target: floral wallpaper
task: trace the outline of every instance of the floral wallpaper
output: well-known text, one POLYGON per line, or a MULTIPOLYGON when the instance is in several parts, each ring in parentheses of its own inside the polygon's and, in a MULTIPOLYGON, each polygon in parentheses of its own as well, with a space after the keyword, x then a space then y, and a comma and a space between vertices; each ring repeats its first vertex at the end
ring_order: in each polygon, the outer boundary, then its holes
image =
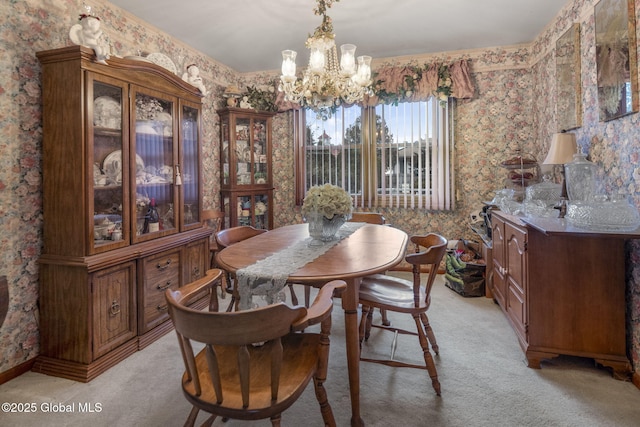
MULTIPOLYGON (((505 172, 497 165, 519 148, 542 160, 555 130, 555 41, 573 22, 581 25, 581 38, 583 126, 575 131, 579 144, 600 167, 603 186, 607 191, 628 193, 635 205, 640 206, 639 114, 634 114, 605 123, 598 120, 593 7, 598 0, 568 0, 564 8, 531 44, 428 55, 412 58, 414 62, 469 60, 476 92, 473 99, 457 100, 454 109, 456 144, 455 151, 456 211, 446 212, 389 209, 382 212, 393 225, 411 233, 434 231, 451 238, 477 239, 468 228, 468 215, 482 207, 482 201, 491 199, 496 190, 504 187, 505 172)), ((70 45, 68 31, 77 21, 83 3, 79 0, 8 0, 0 3, 0 64, 5 71, 0 78, 0 239, 4 250, 0 256, 0 275, 8 276, 10 303, 8 315, 0 330, 0 372, 5 372, 38 356, 38 260, 42 244, 41 144, 40 67, 34 52, 70 45)), ((210 95, 204 99, 203 120, 204 207, 219 207, 219 126, 216 111, 223 103, 222 92, 231 83, 243 89, 249 85, 262 85, 275 77, 264 73, 242 75, 150 26, 106 1, 88 1, 102 21, 105 39, 112 48, 112 53, 122 56, 158 52, 168 55, 182 72, 186 64, 196 63, 210 95)), ((295 206, 292 119, 290 113, 280 113, 273 120, 273 152, 275 227, 301 221, 300 208, 295 206)), ((627 314, 629 353, 634 369, 640 371, 640 241, 628 243, 627 314)), ((374 62, 373 67, 399 64, 395 59, 374 62)), ((640 16, 640 0, 636 0, 636 21, 640 16)))

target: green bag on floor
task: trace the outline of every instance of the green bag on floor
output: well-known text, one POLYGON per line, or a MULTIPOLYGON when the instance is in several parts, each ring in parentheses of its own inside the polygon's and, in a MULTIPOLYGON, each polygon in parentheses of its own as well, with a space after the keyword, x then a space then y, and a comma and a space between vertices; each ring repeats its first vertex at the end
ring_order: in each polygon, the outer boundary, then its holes
POLYGON ((455 251, 450 251, 446 254, 445 263, 446 272, 445 275, 445 285, 462 296, 467 297, 479 297, 485 295, 485 265, 471 262, 465 262, 461 261, 455 251))

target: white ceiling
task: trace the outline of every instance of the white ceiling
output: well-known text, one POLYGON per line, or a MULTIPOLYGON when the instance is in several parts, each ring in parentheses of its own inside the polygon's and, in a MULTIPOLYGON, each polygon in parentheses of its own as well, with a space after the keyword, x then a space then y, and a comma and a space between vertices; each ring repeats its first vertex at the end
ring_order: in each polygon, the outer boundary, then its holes
MULTIPOLYGON (((334 4, 328 13, 333 21, 337 44, 352 43, 357 46, 356 55, 368 55, 379 58, 511 45, 531 42, 558 13, 568 0, 343 0, 334 4)), ((268 71, 280 68, 282 49, 298 50, 298 66, 306 64, 308 57, 304 44, 307 37, 319 25, 321 18, 313 14, 314 0, 109 0, 114 4, 238 72, 268 71)))

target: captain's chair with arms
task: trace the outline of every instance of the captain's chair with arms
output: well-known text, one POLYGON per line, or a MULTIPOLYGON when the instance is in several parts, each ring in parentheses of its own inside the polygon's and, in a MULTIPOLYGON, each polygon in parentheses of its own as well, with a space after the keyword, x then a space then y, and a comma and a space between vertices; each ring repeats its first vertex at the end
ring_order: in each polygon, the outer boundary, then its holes
POLYGON ((227 312, 212 312, 193 310, 184 305, 210 283, 200 281, 173 291, 168 289, 165 295, 178 339, 185 366, 182 382, 184 396, 193 406, 184 426, 193 426, 200 410, 212 414, 202 425, 211 425, 217 417, 245 420, 271 419, 272 426, 280 426, 281 413, 292 405, 302 394, 312 378, 324 423, 327 427, 336 425, 323 384, 327 374, 333 293, 346 289, 345 281, 332 281, 322 287, 310 308, 290 307, 282 303, 245 311, 227 312), (320 323, 320 333, 299 332, 312 325, 320 323), (192 343, 203 349, 195 355, 192 343))
POLYGON ((360 324, 360 343, 369 338, 369 333, 372 326, 392 331, 396 333, 392 346, 391 358, 387 360, 372 359, 361 357, 362 361, 379 363, 396 367, 409 367, 427 369, 431 378, 434 390, 440 396, 441 390, 434 361, 429 348, 429 343, 435 354, 440 352, 426 313, 430 306, 431 300, 430 293, 437 274, 439 265, 447 249, 447 240, 442 236, 433 233, 422 236, 413 235, 410 240, 415 246, 416 253, 407 254, 405 260, 412 265, 413 275, 413 281, 382 274, 378 274, 365 277, 361 283, 359 293, 359 301, 362 305, 362 314, 360 324), (425 364, 420 365, 401 362, 393 359, 395 351, 397 333, 417 335, 423 352, 425 364), (392 312, 411 314, 416 325, 418 333, 384 325, 372 325, 368 313, 373 307, 392 312), (421 284, 421 266, 428 266, 428 272, 425 284, 421 284))

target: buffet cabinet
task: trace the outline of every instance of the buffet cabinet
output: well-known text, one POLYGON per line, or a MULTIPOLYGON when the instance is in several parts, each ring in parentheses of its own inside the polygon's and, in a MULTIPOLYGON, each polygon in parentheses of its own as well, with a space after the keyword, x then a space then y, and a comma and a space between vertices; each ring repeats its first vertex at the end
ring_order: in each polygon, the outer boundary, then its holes
POLYGON ((226 108, 219 111, 221 135, 221 197, 222 209, 225 213, 224 228, 247 225, 262 229, 273 229, 273 196, 271 123, 274 113, 238 108, 226 108))
MULTIPOLYGON (((203 276, 208 265, 210 231, 201 225, 202 207, 200 169, 201 97, 197 89, 158 65, 133 59, 110 58, 107 65, 96 63, 93 51, 80 45, 37 53, 42 69, 43 117, 43 253, 40 259, 40 288, 39 292, 41 352, 34 366, 35 371, 86 382, 172 329, 164 296, 165 289, 176 289, 203 276)), ((207 302, 204 294, 193 306, 204 307, 207 302)))
POLYGON ((541 218, 522 218, 493 210, 492 215, 492 279, 490 283, 493 296, 502 309, 515 332, 530 368, 539 368, 542 360, 564 355, 593 358, 597 363, 612 369, 615 379, 628 379, 631 367, 626 351, 625 294, 625 239, 640 239, 640 229, 633 232, 595 232, 573 227, 563 219, 541 218))

